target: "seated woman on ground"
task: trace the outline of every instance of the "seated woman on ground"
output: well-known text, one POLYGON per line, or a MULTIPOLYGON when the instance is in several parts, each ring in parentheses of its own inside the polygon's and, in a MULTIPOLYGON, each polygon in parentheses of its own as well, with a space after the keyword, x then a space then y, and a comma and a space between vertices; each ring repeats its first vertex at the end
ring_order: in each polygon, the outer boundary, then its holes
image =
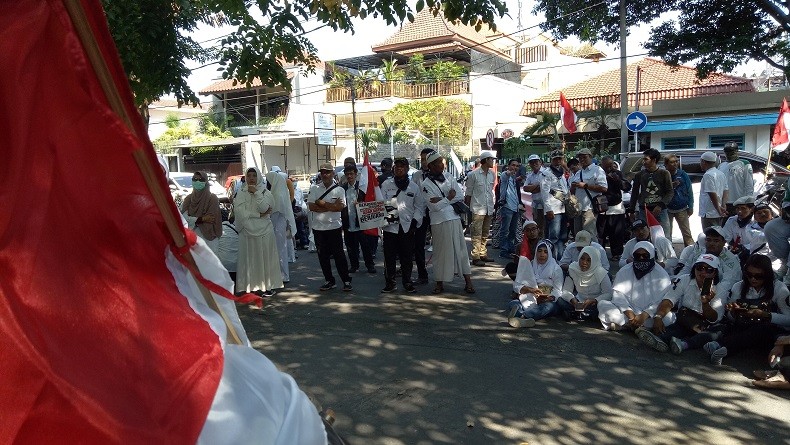
MULTIPOLYGON (((701 254, 694 264, 689 275, 682 275, 672 281, 672 287, 667 296, 659 305, 655 315, 652 330, 638 329, 637 335, 641 341, 659 352, 666 352, 671 349, 672 353, 679 355, 685 350, 702 348, 704 344, 716 338, 718 329, 711 326, 720 321, 724 313, 724 304, 722 296, 718 294, 715 286, 720 280, 719 259, 711 254, 701 254), (707 290, 704 285, 706 279, 712 280, 712 286, 707 290), (675 305, 678 309, 676 313, 671 311, 675 305)), ((728 293, 722 291, 724 299, 728 293)))
POLYGON ((641 327, 650 328, 653 324, 653 319, 659 304, 666 296, 671 284, 668 274, 664 269, 656 266, 654 246, 646 241, 640 241, 634 246, 633 257, 634 261, 626 265, 618 271, 614 279, 612 300, 599 302, 598 307, 600 320, 605 330, 635 330, 641 327))
POLYGON ((725 307, 728 312, 729 323, 720 337, 716 340, 706 343, 703 348, 710 356, 711 364, 721 365, 723 358, 746 349, 768 349, 774 342, 775 338, 790 326, 790 290, 780 281, 775 279, 770 259, 766 256, 757 254, 749 257, 744 266, 744 280, 735 283, 730 294, 729 300, 725 307))
POLYGON ((525 256, 520 257, 514 285, 514 289, 519 295, 518 299, 512 300, 509 304, 510 308, 508 318, 509 324, 514 327, 531 327, 535 325, 535 321, 557 314, 559 310, 557 303, 562 292, 563 274, 552 253, 550 240, 541 240, 537 245, 535 259, 530 262, 525 256))
POLYGON ((610 301, 612 297, 612 283, 607 271, 601 264, 599 249, 592 246, 587 246, 582 249, 578 260, 569 264, 568 275, 564 281, 562 297, 559 302, 560 307, 567 319, 573 318, 574 314, 581 319, 591 318, 595 320, 598 316, 598 302, 603 301, 610 301))

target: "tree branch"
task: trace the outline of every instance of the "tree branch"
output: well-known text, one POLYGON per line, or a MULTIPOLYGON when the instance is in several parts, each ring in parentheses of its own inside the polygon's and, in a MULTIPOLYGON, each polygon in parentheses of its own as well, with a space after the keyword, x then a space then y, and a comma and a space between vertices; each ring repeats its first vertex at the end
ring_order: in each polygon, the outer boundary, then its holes
MULTIPOLYGON (((755 3, 759 6, 779 24, 786 32, 790 32, 790 16, 782 11, 782 10, 774 1, 766 0, 756 0, 755 3)), ((785 3, 790 3, 786 1, 785 3)))
POLYGON ((785 72, 786 68, 784 65, 774 61, 765 52, 755 49, 750 52, 753 58, 763 60, 773 67, 782 71, 785 72))

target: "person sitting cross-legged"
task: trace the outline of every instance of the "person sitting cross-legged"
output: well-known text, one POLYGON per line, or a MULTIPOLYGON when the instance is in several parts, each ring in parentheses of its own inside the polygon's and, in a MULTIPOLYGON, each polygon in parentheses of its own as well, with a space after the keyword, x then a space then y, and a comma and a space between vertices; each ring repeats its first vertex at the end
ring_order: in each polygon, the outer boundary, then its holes
POLYGON ((601 264, 600 253, 598 249, 592 246, 586 246, 580 252, 579 259, 569 265, 568 274, 564 281, 562 298, 559 303, 567 320, 574 318, 582 320, 598 318, 598 302, 603 301, 610 301, 612 297, 612 283, 607 271, 601 264))
POLYGON ((518 298, 511 301, 508 317, 509 324, 514 327, 531 327, 535 325, 535 321, 560 313, 558 304, 562 292, 563 274, 552 253, 551 243, 548 239, 538 243, 535 259, 531 261, 524 256, 520 257, 514 283, 514 291, 518 293, 518 298))
POLYGON ((680 276, 673 280, 672 288, 665 299, 660 303, 655 315, 652 330, 644 329, 637 330, 637 335, 642 342, 661 352, 671 351, 677 355, 688 349, 701 349, 703 345, 717 337, 716 329, 710 327, 720 321, 724 313, 723 299, 728 295, 723 289, 718 295, 716 285, 720 282, 719 259, 711 254, 701 254, 693 265, 690 274, 680 276), (712 286, 706 290, 704 284, 706 279, 712 279, 712 286), (676 313, 671 311, 674 306, 679 307, 676 313))

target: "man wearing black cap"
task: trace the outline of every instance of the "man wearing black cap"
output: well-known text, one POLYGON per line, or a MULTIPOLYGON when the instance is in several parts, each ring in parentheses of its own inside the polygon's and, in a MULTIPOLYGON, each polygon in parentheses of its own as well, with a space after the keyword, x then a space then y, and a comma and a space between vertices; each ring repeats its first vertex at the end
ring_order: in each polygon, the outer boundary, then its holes
POLYGON ((668 260, 672 259, 677 257, 671 242, 666 238, 662 236, 657 236, 655 240, 651 240, 651 234, 648 226, 642 219, 637 219, 631 225, 631 230, 634 237, 627 242, 624 248, 622 256, 619 263, 620 267, 624 267, 627 264, 633 262, 633 253, 636 243, 643 241, 647 241, 654 245, 655 251, 655 259, 657 264, 662 268, 666 266, 668 260))
POLYGON ((384 181, 381 185, 383 197, 388 206, 393 208, 396 216, 391 223, 383 228, 383 245, 385 269, 385 286, 382 292, 389 293, 396 289, 395 283, 397 263, 400 264, 402 282, 404 290, 409 293, 417 292, 411 280, 413 266, 414 246, 414 235, 416 228, 422 223, 424 203, 420 187, 408 178, 409 163, 405 157, 396 157, 394 161, 394 176, 384 181))
POLYGON ((388 157, 387 157, 382 160, 380 164, 380 168, 382 173, 377 177, 377 182, 380 186, 385 181, 393 176, 393 159, 388 157))
POLYGON ((723 148, 727 160, 721 163, 718 168, 727 177, 727 189, 728 191, 725 203, 727 212, 729 216, 735 216, 735 201, 742 197, 754 195, 754 187, 753 168, 749 161, 739 159, 739 147, 737 142, 733 141, 728 141, 723 148))

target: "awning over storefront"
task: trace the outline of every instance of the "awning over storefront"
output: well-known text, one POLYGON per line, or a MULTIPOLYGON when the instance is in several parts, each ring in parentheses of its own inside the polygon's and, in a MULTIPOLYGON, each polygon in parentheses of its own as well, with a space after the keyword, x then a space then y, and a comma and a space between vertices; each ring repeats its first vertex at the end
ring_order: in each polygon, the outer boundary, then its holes
POLYGON ((775 124, 777 119, 777 113, 766 113, 747 115, 721 116, 700 118, 690 118, 659 121, 651 121, 649 115, 647 124, 641 132, 675 131, 680 130, 705 129, 718 128, 775 124))

